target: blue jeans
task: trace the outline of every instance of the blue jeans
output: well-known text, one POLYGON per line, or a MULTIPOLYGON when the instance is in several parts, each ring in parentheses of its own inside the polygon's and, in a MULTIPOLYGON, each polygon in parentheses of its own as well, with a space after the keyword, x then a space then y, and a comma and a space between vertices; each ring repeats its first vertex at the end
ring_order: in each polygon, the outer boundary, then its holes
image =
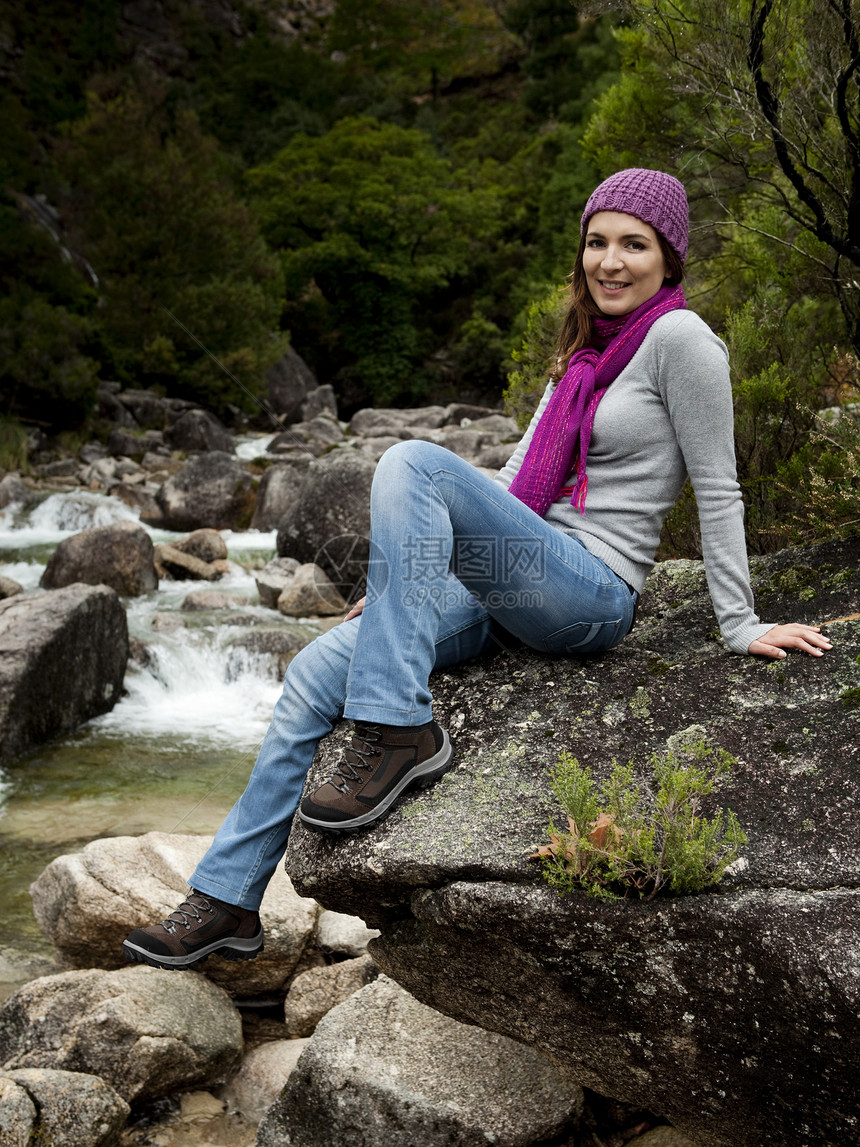
POLYGON ((500 485, 448 450, 431 443, 409 440, 386 450, 377 467, 371 493, 371 555, 364 613, 320 636, 297 655, 287 669, 283 690, 245 791, 230 812, 189 882, 195 889, 233 904, 255 910, 286 848, 293 817, 318 744, 340 717, 410 727, 432 719, 429 673, 478 655, 492 645, 494 622, 532 648, 551 654, 584 654, 604 651, 619 643, 631 626, 635 597, 625 583, 578 540, 549 525, 500 485))

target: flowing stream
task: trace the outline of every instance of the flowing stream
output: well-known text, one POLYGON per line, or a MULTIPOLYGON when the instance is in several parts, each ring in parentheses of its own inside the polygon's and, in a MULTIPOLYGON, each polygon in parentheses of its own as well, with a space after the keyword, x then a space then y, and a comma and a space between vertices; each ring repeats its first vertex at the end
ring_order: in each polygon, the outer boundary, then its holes
MULTIPOLYGON (((0 770, 0 946, 47 956, 51 949, 33 919, 28 886, 55 855, 76 851, 96 837, 140 834, 152 830, 199 833, 214 831, 244 786, 281 688, 271 660, 230 645, 249 626, 261 622, 290 624, 310 638, 332 623, 311 619, 289 622, 259 604, 253 573, 275 554, 275 533, 223 531, 233 569, 216 583, 162 581, 157 592, 126 601, 130 636, 146 644, 143 666, 130 659, 123 698, 110 713, 91 721, 71 735, 46 745, 0 770), (181 612, 185 595, 202 586, 241 595, 248 604, 226 611, 181 612)), ((86 491, 54 493, 24 509, 12 505, 0 513, 0 573, 31 589, 36 589, 47 560, 59 541, 85 528, 136 517, 136 512, 114 498, 86 491)), ((263 439, 238 443, 238 453, 265 449, 263 439)), ((180 535, 147 528, 154 542, 174 540, 180 535)))

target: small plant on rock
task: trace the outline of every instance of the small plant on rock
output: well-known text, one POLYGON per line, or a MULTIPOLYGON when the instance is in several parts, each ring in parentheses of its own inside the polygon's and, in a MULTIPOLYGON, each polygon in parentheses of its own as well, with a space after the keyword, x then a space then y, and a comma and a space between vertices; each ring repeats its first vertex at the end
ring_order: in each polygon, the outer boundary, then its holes
POLYGON ((533 857, 541 861, 544 879, 561 894, 582 888, 591 896, 607 900, 634 895, 648 901, 662 891, 679 894, 697 892, 717 883, 747 841, 734 813, 719 809, 709 818, 700 815, 701 799, 712 792, 718 778, 730 772, 735 758, 703 740, 651 756, 652 782, 636 778, 633 763, 625 766, 615 762, 608 780, 597 790, 590 771, 565 751, 551 771, 552 788, 567 814, 568 831, 561 830, 551 821, 548 830, 549 844, 540 847, 533 857))

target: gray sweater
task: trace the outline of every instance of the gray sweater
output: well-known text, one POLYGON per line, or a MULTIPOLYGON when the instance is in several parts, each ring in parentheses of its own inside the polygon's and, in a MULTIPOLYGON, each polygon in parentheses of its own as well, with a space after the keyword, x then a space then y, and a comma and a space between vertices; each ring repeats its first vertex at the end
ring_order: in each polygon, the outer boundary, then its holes
MULTIPOLYGON (((610 386, 598 406, 587 461, 588 487, 584 516, 570 504, 569 495, 552 503, 545 516, 546 522, 577 537, 625 581, 640 591, 653 564, 662 525, 689 475, 696 496, 707 582, 722 635, 731 650, 743 653, 772 626, 760 623, 754 611, 743 527, 743 505, 736 477, 732 398, 726 346, 695 313, 685 309, 662 316, 653 325, 634 358, 610 386)), ((535 427, 555 386, 550 382, 521 442, 495 479, 509 487, 524 458, 535 427)))

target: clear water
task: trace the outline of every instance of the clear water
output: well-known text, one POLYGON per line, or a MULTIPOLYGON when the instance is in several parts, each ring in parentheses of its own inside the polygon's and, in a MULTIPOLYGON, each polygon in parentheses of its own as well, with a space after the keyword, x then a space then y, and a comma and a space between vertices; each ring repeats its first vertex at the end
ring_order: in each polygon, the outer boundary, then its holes
MULTIPOLYGON (((148 832, 213 832, 243 788, 281 688, 269 660, 230 648, 230 642, 247 629, 225 624, 224 612, 181 613, 183 598, 201 582, 162 582, 157 592, 127 602, 130 635, 147 644, 147 665, 129 662, 124 696, 112 712, 89 722, 72 735, 37 750, 0 771, 0 946, 48 953, 50 948, 34 921, 27 887, 56 855, 76 851, 93 838, 148 832)), ((136 512, 115 499, 88 492, 54 493, 26 511, 13 505, 0 513, 0 574, 14 579, 28 589, 36 589, 49 556, 60 540, 82 529, 121 520, 136 520, 136 512)), ((284 620, 259 604, 253 573, 275 553, 275 533, 225 533, 232 571, 210 587, 245 598, 238 612, 267 621, 284 620)), ((297 621, 296 627, 310 638, 331 622, 297 621)), ((156 542, 179 537, 164 531, 148 530, 156 542)))

